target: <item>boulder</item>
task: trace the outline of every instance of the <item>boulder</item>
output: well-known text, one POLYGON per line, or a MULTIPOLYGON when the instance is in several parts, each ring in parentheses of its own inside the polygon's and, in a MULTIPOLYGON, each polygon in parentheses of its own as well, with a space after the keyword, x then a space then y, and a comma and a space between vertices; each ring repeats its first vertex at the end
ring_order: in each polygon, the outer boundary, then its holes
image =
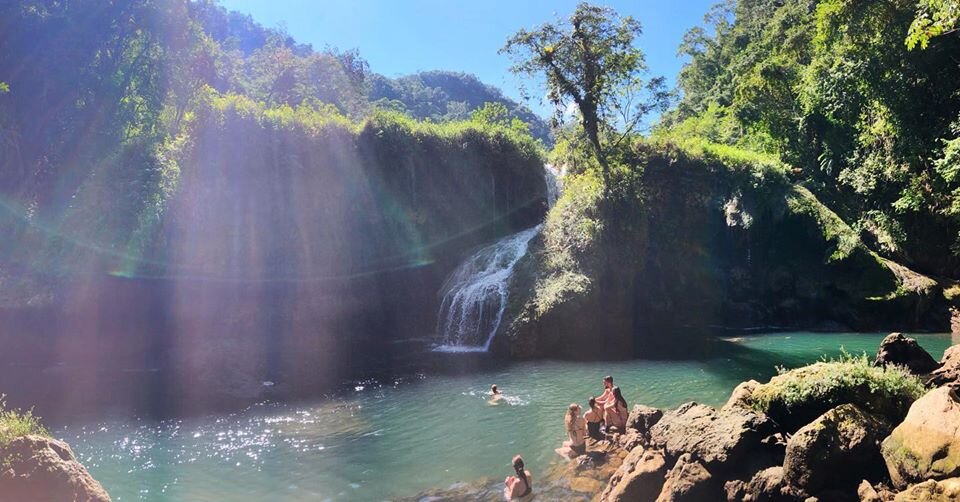
POLYGON ((741 383, 735 388, 727 402, 724 406, 723 409, 738 407, 748 409, 752 408, 750 399, 755 389, 762 385, 757 380, 750 380, 741 383))
POLYGON ((928 378, 928 383, 937 386, 941 386, 955 384, 960 380, 960 345, 955 345, 950 347, 945 351, 940 363, 940 367, 932 372, 928 378))
POLYGON ((740 408, 717 410, 711 407, 695 403, 687 403, 672 411, 667 412, 650 430, 651 444, 662 449, 668 458, 675 459, 684 453, 691 453, 697 458, 712 472, 737 470, 748 466, 751 461, 762 461, 766 448, 761 441, 775 432, 776 425, 764 415, 740 408))
POLYGON ((640 448, 636 448, 629 454, 620 467, 611 477, 601 496, 601 502, 640 502, 655 501, 664 483, 664 476, 667 471, 666 459, 662 453, 658 451, 640 448))
POLYGON ((852 491, 862 479, 880 481, 885 475, 884 461, 880 453, 880 442, 889 434, 890 426, 887 422, 863 411, 855 405, 844 404, 825 413, 799 430, 788 440, 783 466, 786 482, 808 493, 815 494, 830 488, 852 491))
POLYGON ((644 438, 649 438, 649 434, 650 428, 658 422, 663 416, 663 412, 659 409, 637 404, 633 408, 628 417, 627 424, 628 431, 631 429, 638 431, 644 438))
POLYGON ((757 472, 749 482, 739 481, 731 481, 725 484, 725 489, 728 502, 793 502, 805 499, 788 486, 784 478, 784 469, 778 465, 757 472))
POLYGON ((860 501, 861 502, 891 502, 894 500, 895 494, 889 490, 882 486, 875 486, 866 480, 862 480, 857 490, 857 495, 860 501))
POLYGON ((893 500, 896 502, 954 502, 960 499, 960 478, 952 478, 940 481, 930 480, 916 484, 897 494, 893 500))
POLYGON ((110 497, 103 488, 76 459, 70 447, 62 441, 36 435, 28 435, 11 440, 6 446, 0 448, 0 500, 8 501, 63 501, 86 502, 110 502, 110 497))
POLYGON ((920 375, 929 373, 937 369, 940 365, 932 356, 917 343, 916 339, 907 337, 898 332, 889 334, 881 343, 874 364, 878 366, 896 365, 905 367, 913 374, 920 375))
POLYGON ((720 499, 720 493, 719 488, 710 472, 698 461, 689 454, 683 454, 678 459, 675 465, 668 473, 659 496, 655 502, 682 502, 686 501, 693 502, 720 499))
POLYGON ((881 450, 892 481, 899 488, 904 488, 909 484, 931 479, 943 479, 960 476, 960 399, 951 387, 941 387, 931 391, 912 404, 904 421, 883 441, 881 450))

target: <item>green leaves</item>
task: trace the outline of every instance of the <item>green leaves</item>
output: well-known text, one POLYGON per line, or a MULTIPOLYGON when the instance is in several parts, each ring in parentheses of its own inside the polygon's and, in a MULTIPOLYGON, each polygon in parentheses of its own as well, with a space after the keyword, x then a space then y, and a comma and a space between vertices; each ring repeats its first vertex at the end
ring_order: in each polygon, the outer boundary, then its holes
POLYGON ((919 45, 921 49, 927 49, 931 39, 950 33, 955 33, 960 27, 960 1, 954 0, 919 0, 916 17, 910 26, 908 35, 905 42, 909 50, 913 50, 919 45))

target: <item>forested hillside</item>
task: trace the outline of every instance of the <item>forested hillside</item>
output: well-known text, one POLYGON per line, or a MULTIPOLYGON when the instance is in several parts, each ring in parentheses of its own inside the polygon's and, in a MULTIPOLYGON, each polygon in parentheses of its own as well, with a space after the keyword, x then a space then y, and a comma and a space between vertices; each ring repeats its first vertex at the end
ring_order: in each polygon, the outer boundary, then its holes
POLYGON ((542 120, 468 74, 430 72, 394 80, 375 74, 357 51, 317 50, 209 1, 136 0, 135 1, 7 2, 0 7, 0 161, 0 190, 3 194, 2 229, 18 237, 4 241, 2 277, 21 268, 46 277, 108 271, 129 276, 191 273, 172 262, 171 234, 180 223, 167 217, 194 189, 209 194, 201 197, 212 209, 217 194, 245 199, 217 209, 203 231, 224 231, 224 255, 204 262, 218 270, 213 276, 264 274, 273 269, 263 263, 287 260, 295 251, 287 239, 307 239, 304 226, 345 225, 342 214, 350 204, 358 220, 340 229, 340 236, 386 224, 394 234, 391 246, 373 238, 354 254, 327 232, 328 251, 359 260, 341 270, 313 270, 319 276, 354 274, 405 263, 432 246, 492 223, 536 198, 528 183, 503 180, 488 191, 457 199, 472 206, 436 206, 433 196, 452 193, 432 186, 437 176, 469 182, 464 172, 497 176, 524 167, 534 183, 542 183, 538 148, 526 131, 549 138, 542 120), (294 167, 325 176, 340 168, 346 189, 333 195, 316 192, 340 185, 314 184, 279 173, 294 167), (306 198, 291 200, 280 185, 292 183, 345 208, 312 208, 306 198), (224 165, 212 151, 240 154, 224 165), (260 246, 256 259, 239 247, 260 246), (437 123, 436 127, 412 123, 409 117, 437 123), (259 243, 269 242, 285 249, 268 251, 259 243), (282 199, 287 212, 274 211, 282 199), (210 175, 221 168, 217 184, 210 175), (295 143, 304 152, 287 151, 295 143), (272 192, 259 191, 273 183, 272 192), (219 189, 233 187, 232 195, 219 189))
POLYGON ((678 78, 683 98, 662 124, 674 136, 694 137, 776 155, 794 168, 792 179, 804 183, 856 229, 862 238, 877 252, 902 261, 926 273, 956 277, 960 270, 960 183, 957 151, 960 146, 960 39, 957 35, 958 3, 935 0, 852 1, 840 0, 744 0, 723 3, 708 14, 705 26, 688 31, 680 51, 691 59, 678 78))

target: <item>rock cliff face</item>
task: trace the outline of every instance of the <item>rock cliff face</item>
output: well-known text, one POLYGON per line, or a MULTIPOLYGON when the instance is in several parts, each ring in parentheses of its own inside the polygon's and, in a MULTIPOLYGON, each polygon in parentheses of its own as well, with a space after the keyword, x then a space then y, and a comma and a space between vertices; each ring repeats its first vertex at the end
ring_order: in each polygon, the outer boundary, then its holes
POLYGON ((103 488, 76 459, 70 447, 62 441, 35 435, 14 438, 8 445, 0 448, 0 500, 9 501, 37 501, 110 502, 111 498, 103 488))
POLYGON ((654 354, 687 344, 677 333, 696 334, 718 328, 784 327, 865 330, 888 328, 949 329, 949 316, 941 288, 935 281, 874 253, 861 242, 858 233, 805 188, 767 171, 744 180, 744 170, 724 163, 657 151, 637 159, 637 179, 628 182, 638 194, 606 193, 584 180, 589 174, 567 178, 564 196, 549 213, 542 238, 533 242, 527 257, 517 264, 507 321, 502 324, 497 350, 515 357, 629 357, 654 354))

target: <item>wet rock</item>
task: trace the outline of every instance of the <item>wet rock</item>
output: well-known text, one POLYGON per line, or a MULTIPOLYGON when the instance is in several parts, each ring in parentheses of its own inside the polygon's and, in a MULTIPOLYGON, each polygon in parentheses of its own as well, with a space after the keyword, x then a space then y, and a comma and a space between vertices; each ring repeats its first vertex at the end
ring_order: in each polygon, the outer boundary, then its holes
POLYGON ((941 387, 931 391, 916 401, 910 408, 906 417, 883 442, 881 450, 891 478, 896 487, 903 488, 909 484, 931 479, 937 480, 960 476, 960 399, 951 387, 941 387))
POLYGON ((858 487, 857 492, 860 502, 890 502, 894 500, 895 494, 889 490, 882 486, 875 486, 866 480, 862 480, 858 487))
POLYGON ((928 378, 929 383, 936 386, 954 385, 960 382, 960 345, 955 345, 950 347, 945 351, 939 367, 930 374, 928 378))
POLYGON ((87 502, 110 502, 110 497, 103 488, 76 459, 70 447, 62 441, 34 435, 30 435, 13 439, 6 447, 0 448, 0 500, 8 501, 64 501, 87 502))
POLYGON ((907 337, 897 332, 889 334, 881 343, 874 364, 878 366, 896 365, 905 367, 912 373, 918 375, 929 373, 939 368, 940 364, 925 350, 917 343, 916 339, 907 337))
POLYGON ((884 461, 880 453, 880 444, 890 431, 890 425, 885 421, 867 413, 853 404, 844 404, 827 412, 799 430, 788 440, 783 467, 785 479, 788 483, 809 493, 815 494, 829 488, 853 490, 862 479, 878 481, 885 475, 884 461))
POLYGON ((761 384, 755 380, 751 380, 741 383, 735 388, 727 402, 724 406, 723 409, 738 407, 740 408, 751 409, 751 403, 750 399, 753 393, 761 384))
POLYGON ((930 480, 916 484, 897 494, 893 500, 896 502, 954 502, 960 499, 960 478, 952 478, 940 481, 930 480))
POLYGON ((601 496, 601 502, 640 502, 655 501, 664 483, 664 476, 667 471, 666 459, 660 451, 638 448, 630 453, 619 468, 610 479, 601 496))
POLYGON ((672 411, 667 412, 651 429, 651 444, 662 449, 668 458, 674 459, 685 453, 690 453, 700 459, 711 472, 734 470, 746 467, 750 460, 759 460, 764 449, 761 440, 775 432, 775 424, 765 416, 752 411, 736 408, 717 410, 711 407, 695 403, 687 403, 672 411))
POLYGON ((689 454, 684 454, 679 457, 675 465, 668 473, 656 502, 691 502, 711 500, 718 500, 720 496, 720 490, 710 472, 698 461, 689 454))
POLYGON ((595 494, 604 489, 604 484, 602 481, 586 476, 580 476, 570 479, 570 489, 577 492, 584 493, 595 494))
POLYGON ((638 432, 645 438, 649 438, 649 430, 663 417, 663 412, 659 409, 637 404, 633 408, 628 417, 627 424, 627 430, 633 429, 638 432))

